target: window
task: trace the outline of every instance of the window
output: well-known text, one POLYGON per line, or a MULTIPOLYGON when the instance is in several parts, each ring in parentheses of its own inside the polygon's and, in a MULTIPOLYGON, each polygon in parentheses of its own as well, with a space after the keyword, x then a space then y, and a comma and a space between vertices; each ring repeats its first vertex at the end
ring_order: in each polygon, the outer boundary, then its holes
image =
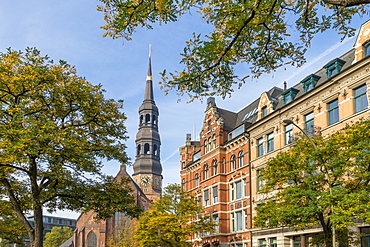
POLYGON ((339 73, 342 67, 345 63, 346 62, 338 58, 336 58, 324 66, 325 70, 326 68, 326 72, 327 78, 329 78, 339 73))
POLYGON ((209 169, 208 165, 205 165, 204 168, 204 179, 208 179, 209 175, 209 169))
POLYGON ((154 178, 154 182, 156 186, 157 184, 158 186, 159 182, 158 178, 154 178))
POLYGON ((216 159, 213 163, 214 164, 213 167, 213 171, 214 171, 213 175, 217 175, 218 173, 218 163, 216 159))
POLYGON ((248 216, 246 208, 244 211, 244 225, 245 229, 248 229, 248 216))
POLYGON ((146 114, 145 117, 145 122, 146 124, 150 123, 150 114, 146 114))
MULTIPOLYGON (((186 183, 184 177, 182 180, 182 190, 185 191, 186 191, 186 183)), ((158 181, 158 179, 156 178, 154 179, 157 179, 157 183, 158 181)))
MULTIPOLYGON (((366 96, 367 87, 368 86, 364 85, 359 87, 355 89, 354 90, 354 97, 355 113, 356 113, 365 109, 368 107, 367 94, 366 96)), ((370 48, 370 45, 369 46, 370 48)))
POLYGON ((231 223, 230 221, 231 225, 231 231, 234 232, 235 232, 236 228, 235 227, 235 218, 234 213, 231 213, 231 223))
POLYGON ((234 154, 231 158, 230 163, 231 167, 231 171, 234 171, 236 169, 236 165, 235 156, 234 154))
POLYGON ((152 118, 152 123, 154 126, 157 125, 157 119, 156 115, 153 115, 152 118))
POLYGON ((257 188, 259 192, 263 187, 265 184, 265 180, 262 179, 262 172, 261 170, 257 170, 257 188))
POLYGON ((293 239, 293 247, 300 247, 301 245, 301 237, 299 236, 294 236, 293 239))
POLYGON ((230 184, 230 193, 231 201, 234 201, 235 199, 235 190, 234 183, 230 184))
POLYGON ((285 145, 287 145, 291 143, 292 143, 293 139, 292 126, 292 124, 287 124, 289 125, 284 126, 285 140, 285 145))
POLYGON ((236 211, 236 231, 240 231, 243 230, 243 218, 242 211, 238 211, 237 213, 236 211))
POLYGON ((215 187, 212 187, 213 204, 218 203, 218 186, 213 186, 215 187))
POLYGON ((322 77, 312 74, 311 75, 307 77, 303 80, 301 82, 303 85, 304 91, 305 93, 313 89, 314 88, 315 88, 317 81, 322 77))
POLYGON ((270 247, 277 247, 277 239, 275 236, 274 238, 270 238, 270 247))
POLYGON ((140 155, 141 150, 141 146, 140 143, 137 147, 137 155, 140 155))
POLYGON ((196 174, 195 177, 195 187, 198 187, 199 185, 199 174, 196 174))
POLYGON ((214 134, 213 138, 212 143, 213 141, 213 148, 216 148, 216 137, 214 134))
POLYGON ((305 120, 305 131, 307 135, 311 135, 314 134, 314 113, 312 112, 304 116, 305 120))
POLYGON ((364 57, 366 57, 370 55, 370 42, 368 42, 363 45, 364 51, 364 57))
POLYGON ((88 234, 87 239, 87 247, 97 247, 97 238, 96 234, 92 231, 88 234))
POLYGON ((328 103, 328 121, 329 125, 333 124, 339 121, 339 114, 338 101, 337 99, 333 101, 328 103))
POLYGON ((267 137, 267 153, 273 151, 274 149, 274 136, 273 132, 272 132, 268 134, 267 137))
POLYGON ((361 236, 362 234, 361 241, 361 247, 370 247, 370 227, 362 227, 364 228, 360 228, 361 236))
POLYGON ((242 198, 242 181, 240 180, 241 181, 237 181, 235 184, 235 199, 237 200, 242 198))
POLYGON ((258 247, 266 247, 266 239, 259 239, 258 242, 258 247))
POLYGON ((239 168, 244 166, 244 152, 242 151, 239 152, 238 161, 238 166, 239 168))
POLYGON ((296 95, 296 94, 300 91, 294 88, 291 88, 286 91, 282 93, 283 98, 284 102, 284 106, 285 105, 293 101, 296 95))
POLYGON ((154 145, 153 152, 154 155, 157 156, 158 156, 158 146, 156 145, 154 145))
POLYGON ((267 107, 265 106, 264 108, 263 106, 261 110, 262 114, 262 118, 266 116, 267 116, 267 107))
POLYGON ((149 151, 150 147, 148 143, 145 143, 144 146, 144 154, 149 154, 149 151))
POLYGON ((212 220, 215 224, 214 229, 214 233, 218 233, 219 231, 219 224, 218 226, 219 222, 219 219, 218 214, 214 214, 213 216, 212 214, 212 220))
POLYGON ((247 197, 247 183, 246 179, 243 179, 244 191, 244 197, 247 197))
POLYGON ((259 157, 263 155, 264 155, 264 151, 263 144, 264 141, 263 138, 259 138, 257 141, 257 156, 259 157))
POLYGON ((206 206, 210 205, 210 204, 209 189, 205 190, 204 191, 204 206, 206 206))

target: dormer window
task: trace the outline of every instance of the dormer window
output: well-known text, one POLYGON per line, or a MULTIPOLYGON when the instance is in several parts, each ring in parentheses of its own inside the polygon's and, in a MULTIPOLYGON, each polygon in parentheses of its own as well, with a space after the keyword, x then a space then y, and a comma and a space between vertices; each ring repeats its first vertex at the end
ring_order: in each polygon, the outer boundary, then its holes
POLYGON ((265 106, 264 108, 263 106, 261 110, 262 114, 262 118, 267 116, 267 107, 265 106))
POLYGON ((296 94, 300 91, 294 88, 290 88, 290 89, 282 93, 284 102, 285 105, 293 101, 296 95, 296 94))
POLYGON ((335 59, 324 66, 324 68, 326 69, 326 73, 328 79, 329 78, 339 73, 342 67, 345 63, 346 62, 338 58, 335 59))
POLYGON ((303 85, 304 91, 305 93, 315 88, 317 81, 322 77, 312 74, 311 75, 307 77, 303 80, 301 82, 303 85))

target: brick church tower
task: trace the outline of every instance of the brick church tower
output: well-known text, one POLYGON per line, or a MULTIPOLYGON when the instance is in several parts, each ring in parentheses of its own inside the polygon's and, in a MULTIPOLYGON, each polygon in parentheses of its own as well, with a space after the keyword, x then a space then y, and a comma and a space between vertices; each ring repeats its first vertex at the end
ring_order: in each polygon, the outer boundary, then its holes
POLYGON ((154 100, 152 80, 151 56, 149 56, 148 70, 144 99, 142 104, 139 109, 139 125, 138 132, 136 136, 136 158, 133 166, 134 172, 132 176, 137 185, 139 185, 142 190, 150 200, 159 198, 162 189, 162 166, 160 160, 160 137, 158 129, 158 120, 159 112, 154 100))

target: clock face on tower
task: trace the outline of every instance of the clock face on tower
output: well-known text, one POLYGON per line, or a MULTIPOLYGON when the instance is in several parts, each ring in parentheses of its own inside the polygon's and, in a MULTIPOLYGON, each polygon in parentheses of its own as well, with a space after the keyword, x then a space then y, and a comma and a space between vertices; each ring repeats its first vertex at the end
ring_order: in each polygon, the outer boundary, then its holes
POLYGON ((148 176, 143 176, 141 179, 141 184, 144 186, 148 186, 150 183, 151 178, 148 176))

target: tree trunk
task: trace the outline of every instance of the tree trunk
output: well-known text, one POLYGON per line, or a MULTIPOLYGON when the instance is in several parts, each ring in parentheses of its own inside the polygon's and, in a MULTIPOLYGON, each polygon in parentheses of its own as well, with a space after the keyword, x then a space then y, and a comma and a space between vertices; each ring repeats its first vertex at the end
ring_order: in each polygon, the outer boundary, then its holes
POLYGON ((355 6, 363 4, 369 4, 370 2, 370 0, 323 0, 324 2, 332 5, 336 5, 340 6, 347 7, 355 6))
POLYGON ((43 245, 43 216, 42 207, 40 206, 35 206, 33 211, 34 213, 34 237, 33 242, 30 238, 31 242, 31 247, 42 247, 43 245))

